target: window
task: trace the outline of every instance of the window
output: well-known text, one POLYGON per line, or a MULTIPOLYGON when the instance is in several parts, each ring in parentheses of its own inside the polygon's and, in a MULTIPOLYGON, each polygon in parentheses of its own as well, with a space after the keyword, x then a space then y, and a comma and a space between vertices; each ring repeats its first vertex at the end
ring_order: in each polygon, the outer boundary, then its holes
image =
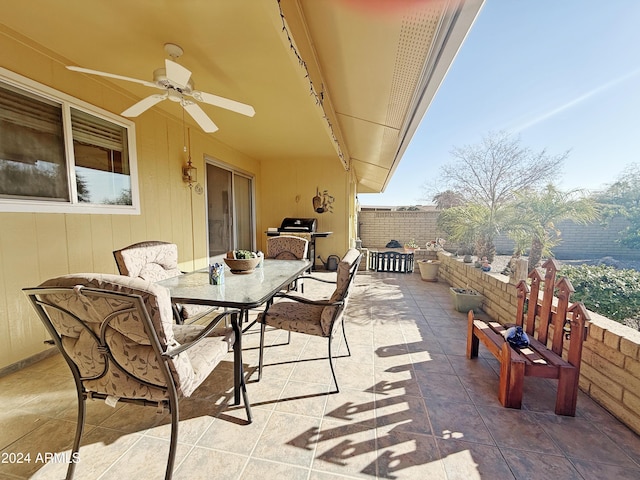
POLYGON ((139 213, 135 156, 135 132, 133 123, 0 68, 0 211, 74 212, 83 213, 139 213))
POLYGON ((127 132, 125 128, 72 108, 71 112, 77 197, 79 202, 106 204, 131 205, 131 186, 127 147, 127 132))

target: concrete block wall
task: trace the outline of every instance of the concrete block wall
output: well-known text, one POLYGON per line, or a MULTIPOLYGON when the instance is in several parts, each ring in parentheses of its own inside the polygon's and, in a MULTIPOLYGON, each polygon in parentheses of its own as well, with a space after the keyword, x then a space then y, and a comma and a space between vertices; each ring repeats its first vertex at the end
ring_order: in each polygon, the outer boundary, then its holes
POLYGON ((363 247, 371 249, 383 249, 389 241, 396 240, 403 245, 414 238, 420 247, 424 248, 427 242, 435 240, 438 236, 436 225, 438 211, 361 211, 358 216, 359 234, 363 247))
POLYGON ((594 223, 586 225, 579 225, 569 221, 559 222, 558 229, 562 232, 560 244, 553 249, 556 258, 561 259, 592 258, 598 258, 609 256, 619 259, 636 259, 640 257, 640 251, 626 248, 617 243, 618 233, 626 228, 630 223, 622 217, 617 217, 610 220, 606 226, 599 223, 594 223))
MULTIPOLYGON (((583 347, 579 387, 587 394, 635 432, 640 434, 640 332, 589 311, 588 334, 583 347)), ((439 272, 440 277, 454 287, 475 289, 484 296, 483 310, 490 316, 501 323, 513 323, 516 315, 516 289, 514 284, 509 282, 509 277, 492 272, 486 273, 444 252, 438 252, 438 259, 442 262, 439 272)))
POLYGON ((589 323, 588 336, 583 349, 580 379, 580 388, 615 416, 640 435, 640 332, 634 330, 595 313, 590 313, 591 319, 589 323))
MULTIPOLYGON (((424 248, 426 242, 446 236, 437 230, 438 210, 422 211, 372 211, 362 210, 358 215, 359 233, 363 248, 382 249, 392 238, 403 244, 414 238, 420 247, 424 248)), ((579 225, 569 221, 560 222, 557 227, 561 232, 561 242, 553 250, 555 257, 559 259, 590 259, 610 256, 619 259, 638 259, 640 252, 623 247, 617 243, 618 233, 628 225, 628 221, 621 217, 611 219, 607 226, 598 222, 587 225, 579 225)), ((495 239, 497 253, 510 255, 513 251, 514 242, 504 235, 495 239)))
MULTIPOLYGON (((618 259, 636 259, 640 257, 640 252, 624 247, 618 243, 619 233, 629 225, 628 221, 622 217, 617 217, 610 220, 606 226, 598 222, 586 225, 582 225, 566 220, 558 223, 558 229, 561 233, 560 242, 553 250, 554 256, 559 259, 593 259, 609 256, 618 259)), ((496 250, 499 254, 512 254, 514 242, 505 235, 501 235, 495 240, 496 250)))
POLYGON ((475 290, 484 296, 483 311, 493 318, 501 323, 513 323, 516 315, 517 295, 515 284, 509 282, 509 277, 496 273, 487 273, 475 267, 473 263, 464 263, 460 257, 453 257, 445 252, 438 252, 438 259, 442 262, 439 271, 439 277, 455 288, 467 288, 475 290))

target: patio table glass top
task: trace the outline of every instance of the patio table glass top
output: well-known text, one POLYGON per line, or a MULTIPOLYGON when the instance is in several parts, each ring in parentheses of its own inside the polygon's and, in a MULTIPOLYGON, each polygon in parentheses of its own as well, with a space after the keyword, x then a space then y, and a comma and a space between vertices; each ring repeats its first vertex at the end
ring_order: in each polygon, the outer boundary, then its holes
POLYGON ((220 285, 209 285, 209 276, 207 268, 159 281, 159 285, 169 288, 172 300, 176 302, 225 307, 232 307, 245 309, 258 307, 268 301, 277 292, 292 282, 310 266, 310 260, 286 260, 264 259, 262 266, 256 268, 253 272, 246 274, 234 274, 225 265, 224 282, 220 285))

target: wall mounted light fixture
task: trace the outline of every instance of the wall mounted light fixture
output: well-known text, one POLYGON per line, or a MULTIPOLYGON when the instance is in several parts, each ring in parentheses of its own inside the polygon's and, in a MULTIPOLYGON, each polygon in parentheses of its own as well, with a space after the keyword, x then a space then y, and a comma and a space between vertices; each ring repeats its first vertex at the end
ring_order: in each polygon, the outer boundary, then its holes
POLYGON ((197 168, 192 165, 190 157, 185 167, 184 165, 182 170, 183 176, 183 181, 187 183, 191 186, 192 184, 197 182, 197 168))
MULTIPOLYGON (((183 166, 182 171, 182 177, 184 182, 187 183, 190 188, 197 182, 197 168, 193 166, 191 161, 190 142, 190 130, 187 130, 187 137, 185 140, 183 147, 183 152, 186 159, 186 165, 183 166)), ((184 128, 184 117, 183 119, 183 130, 184 128)))

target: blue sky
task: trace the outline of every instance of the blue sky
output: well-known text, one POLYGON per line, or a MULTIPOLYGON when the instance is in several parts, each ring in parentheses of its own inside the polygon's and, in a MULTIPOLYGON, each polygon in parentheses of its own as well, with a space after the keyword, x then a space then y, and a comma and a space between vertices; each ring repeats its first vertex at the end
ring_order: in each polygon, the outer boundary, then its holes
POLYGON ((519 137, 522 145, 537 151, 544 149, 552 156, 570 150, 570 155, 554 182, 562 189, 582 188, 596 190, 615 180, 627 165, 640 162, 640 21, 640 0, 487 0, 406 152, 385 192, 381 194, 358 194, 361 205, 412 205, 429 203, 424 190, 424 185, 436 185, 440 166, 451 161, 450 151, 455 147, 478 144, 489 132, 507 131, 519 137))

